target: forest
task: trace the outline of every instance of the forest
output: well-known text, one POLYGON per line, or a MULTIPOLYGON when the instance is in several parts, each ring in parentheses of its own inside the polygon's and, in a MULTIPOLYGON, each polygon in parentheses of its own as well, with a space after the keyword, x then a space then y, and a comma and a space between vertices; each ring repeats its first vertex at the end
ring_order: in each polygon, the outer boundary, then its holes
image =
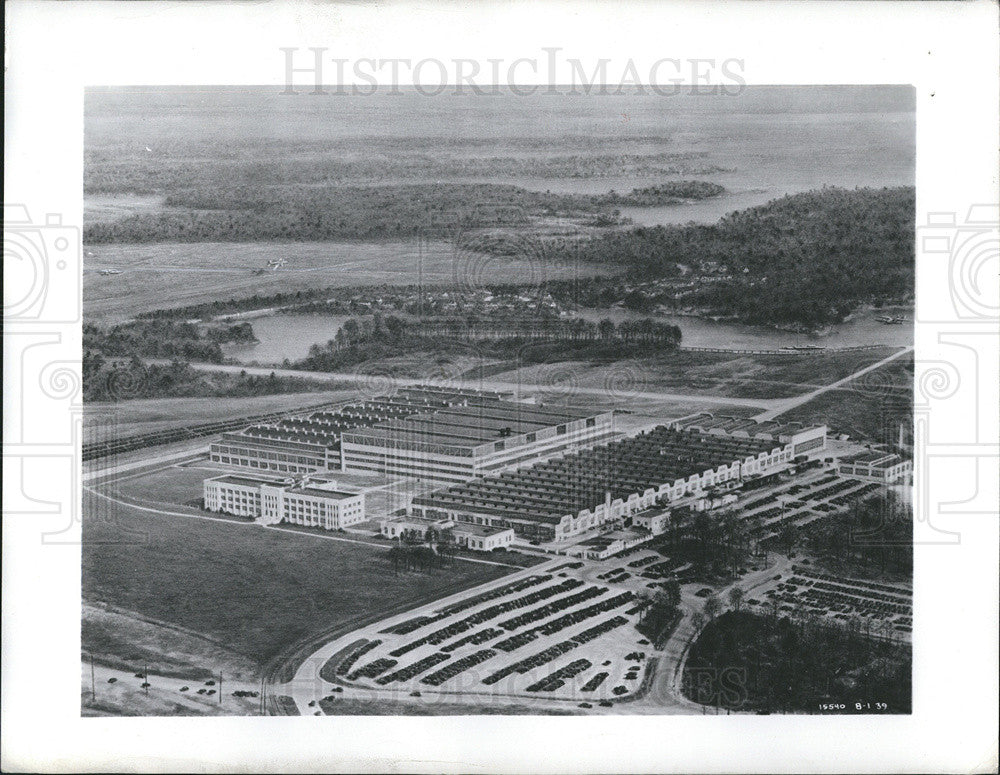
POLYGON ((319 371, 331 371, 369 361, 423 351, 444 352, 457 347, 461 351, 466 350, 469 342, 475 342, 477 356, 491 358, 516 358, 523 364, 582 358, 611 360, 661 352, 679 346, 681 339, 680 328, 650 320, 624 321, 616 325, 609 320, 596 323, 580 319, 547 321, 479 321, 464 319, 405 320, 394 316, 376 316, 346 320, 334 338, 324 345, 314 344, 305 359, 294 364, 296 368, 319 371))
POLYGON ((532 218, 555 216, 575 217, 602 214, 609 225, 624 222, 613 209, 624 205, 657 206, 717 196, 725 190, 718 184, 700 181, 673 181, 623 194, 561 194, 537 192, 511 185, 450 183, 349 186, 270 185, 262 183, 220 184, 171 191, 165 198, 163 212, 130 215, 114 221, 90 223, 83 231, 86 244, 221 241, 227 242, 280 241, 364 240, 411 237, 439 231, 446 235, 458 229, 523 226, 532 218))
POLYGON ((105 358, 101 353, 91 350, 84 350, 82 362, 83 397, 85 402, 113 402, 138 398, 194 397, 239 397, 312 392, 330 388, 329 384, 301 378, 276 376, 273 372, 267 376, 248 375, 245 371, 237 374, 196 370, 187 362, 175 360, 167 364, 145 364, 139 357, 123 358, 105 358))
POLYGON ((892 490, 862 501, 853 501, 846 511, 833 514, 800 529, 800 539, 807 549, 827 567, 840 574, 868 578, 894 578, 911 579, 913 571, 913 506, 903 502, 892 490))
POLYGON ((820 713, 822 704, 846 705, 838 713, 858 713, 855 702, 885 703, 884 713, 910 714, 912 705, 912 658, 910 644, 870 638, 861 629, 861 622, 851 621, 846 625, 828 624, 802 617, 792 620, 773 609, 759 616, 736 607, 709 621, 691 647, 682 678, 682 690, 689 699, 724 710, 789 713, 793 712, 820 713))
MULTIPOLYGON (((652 153, 609 152, 607 138, 583 135, 545 138, 519 138, 517 155, 482 156, 480 151, 495 149, 496 140, 483 138, 412 137, 400 136, 382 137, 368 135, 314 143, 298 138, 288 141, 273 139, 263 157, 258 143, 237 136, 220 141, 174 139, 168 147, 158 148, 155 155, 113 142, 110 146, 86 147, 84 171, 84 194, 168 194, 179 190, 227 185, 343 185, 392 180, 436 180, 460 178, 514 179, 521 178, 581 179, 598 178, 649 178, 714 174, 724 169, 708 161, 705 151, 656 151, 652 153), (581 152, 568 154, 562 151, 570 147, 581 152)), ((642 145, 663 143, 662 136, 633 138, 642 145)))
POLYGON ((151 358, 177 358, 202 362, 221 363, 223 359, 221 345, 230 342, 256 342, 251 324, 246 322, 231 325, 219 324, 204 326, 173 320, 135 320, 106 327, 84 323, 83 328, 83 349, 101 353, 105 355, 122 357, 139 356, 151 358))
MULTIPOLYGON (((831 188, 787 196, 758 207, 732 213, 712 225, 644 227, 606 232, 588 241, 550 247, 552 260, 576 258, 582 262, 609 262, 628 266, 627 281, 647 281, 678 276, 678 266, 690 267, 702 281, 683 295, 683 304, 710 314, 754 324, 798 324, 813 328, 840 322, 861 303, 913 299, 915 276, 915 193, 912 187, 850 190, 831 188)), ((607 304, 624 301, 624 294, 613 289, 623 286, 622 280, 595 278, 581 284, 554 283, 548 288, 557 300, 569 293, 582 304, 584 299, 607 304)), ((648 296, 647 305, 676 304, 676 293, 665 287, 658 296, 648 296)))

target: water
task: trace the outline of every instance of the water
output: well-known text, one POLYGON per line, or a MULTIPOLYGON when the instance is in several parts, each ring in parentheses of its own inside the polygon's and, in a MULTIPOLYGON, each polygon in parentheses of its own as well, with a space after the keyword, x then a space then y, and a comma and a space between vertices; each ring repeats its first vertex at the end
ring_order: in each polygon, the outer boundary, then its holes
MULTIPOLYGON (((890 314, 912 318, 914 312, 900 307, 876 311, 859 311, 846 322, 832 327, 831 331, 815 336, 741 324, 715 321, 689 316, 653 316, 658 321, 677 325, 682 331, 682 346, 730 349, 773 349, 809 345, 828 348, 838 348, 877 345, 900 347, 913 345, 913 325, 909 321, 899 325, 886 325, 878 322, 875 317, 890 314)), ((579 316, 596 321, 607 318, 617 323, 624 319, 637 319, 651 316, 620 309, 606 310, 579 310, 579 316)))
MULTIPOLYGON (((913 324, 885 325, 877 322, 874 317, 885 314, 903 315, 912 318, 912 310, 894 308, 889 310, 859 312, 848 321, 835 327, 823 336, 811 336, 753 326, 720 322, 686 316, 657 316, 655 320, 675 324, 681 328, 684 346, 732 349, 778 349, 782 347, 809 345, 833 348, 873 345, 906 346, 913 344, 913 324)), ((332 339, 349 316, 317 315, 288 315, 280 314, 251 320, 259 345, 224 345, 225 356, 243 364, 280 365, 286 357, 291 362, 305 358, 312 344, 323 344, 332 339)), ((620 309, 604 310, 580 310, 577 315, 595 321, 608 318, 617 323, 624 319, 650 317, 620 309)))
POLYGON ((332 339, 349 316, 313 315, 289 315, 279 314, 250 321, 259 344, 228 344, 223 347, 224 355, 246 365, 256 363, 267 365, 281 364, 285 358, 292 362, 307 357, 310 346, 314 344, 323 344, 332 339))
POLYGON ((626 209, 626 213, 641 225, 715 221, 724 214, 788 194, 830 185, 843 187, 913 185, 915 157, 915 118, 913 90, 907 87, 864 86, 858 87, 749 87, 738 96, 628 94, 581 96, 554 95, 424 96, 414 93, 346 97, 281 96, 274 87, 209 87, 144 90, 88 90, 86 105, 87 152, 127 158, 150 146, 155 157, 189 163, 210 157, 257 158, 267 148, 267 158, 298 160, 365 160, 384 163, 384 177, 364 182, 408 182, 437 180, 509 183, 540 191, 588 193, 619 192, 681 178, 712 180, 726 187, 728 193, 716 199, 674 207, 626 209), (596 176, 531 177, 515 166, 487 177, 464 178, 456 163, 468 158, 528 160, 620 154, 636 159, 655 154, 680 154, 691 168, 718 169, 647 177, 639 173, 617 174, 613 165, 596 176))

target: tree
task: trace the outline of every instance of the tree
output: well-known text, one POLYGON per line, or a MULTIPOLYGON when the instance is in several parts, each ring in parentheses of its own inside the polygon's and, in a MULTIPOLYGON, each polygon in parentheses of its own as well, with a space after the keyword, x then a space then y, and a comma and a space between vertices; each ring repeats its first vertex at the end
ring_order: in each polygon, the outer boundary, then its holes
POLYGON ((601 340, 609 340, 614 336, 615 330, 615 324, 609 319, 604 317, 598 324, 598 331, 601 340))
POLYGON ((729 602, 732 608, 738 613, 740 612, 742 603, 745 596, 744 590, 738 586, 733 586, 728 593, 729 602))
POLYGON ((721 603, 717 595, 713 594, 706 598, 704 605, 704 613, 710 620, 714 620, 715 616, 721 611, 721 603))
POLYGON ((667 604, 670 608, 675 608, 681 603, 681 586, 679 581, 675 578, 671 578, 664 583, 663 588, 663 594, 666 598, 667 604))
POLYGON ((639 622, 642 623, 647 614, 652 601, 650 593, 644 589, 636 593, 636 602, 639 609, 639 622))
POLYGON ((788 554, 792 553, 798 541, 798 532, 796 526, 790 522, 782 526, 779 535, 779 543, 784 546, 788 554))
POLYGON ((437 532, 432 526, 428 526, 426 530, 424 535, 424 539, 428 547, 433 551, 435 546, 435 542, 437 538, 437 532))

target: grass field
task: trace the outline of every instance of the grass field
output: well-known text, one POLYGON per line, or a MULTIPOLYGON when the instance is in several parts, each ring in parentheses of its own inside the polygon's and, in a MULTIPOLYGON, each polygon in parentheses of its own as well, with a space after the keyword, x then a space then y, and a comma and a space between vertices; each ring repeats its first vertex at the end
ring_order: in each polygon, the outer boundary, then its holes
POLYGON ((912 426, 914 359, 910 353, 838 388, 831 390, 779 416, 780 420, 826 423, 834 433, 846 433, 855 438, 863 438, 890 443, 897 441, 899 425, 912 426))
MULTIPOLYGON (((83 286, 84 315, 88 321, 127 319, 141 312, 201 303, 323 287, 382 284, 455 283, 467 288, 514 282, 532 282, 576 276, 580 268, 570 265, 540 265, 536 258, 500 258, 458 251, 445 242, 385 242, 369 243, 341 242, 297 243, 211 243, 115 244, 85 247, 83 286), (269 260, 283 257, 288 263, 277 271, 265 271, 269 260), (120 270, 120 274, 100 275, 97 270, 120 270)), ((588 274, 610 274, 611 267, 587 267, 588 274)))
POLYGON ((122 438, 171 428, 281 411, 290 411, 327 402, 350 400, 358 395, 354 390, 329 390, 325 391, 248 397, 226 397, 139 399, 110 403, 89 403, 84 425, 84 441, 99 438, 106 438, 114 432, 122 438))
POLYGON ((84 502, 82 569, 83 600, 92 603, 104 603, 185 628, 227 645, 230 650, 262 664, 291 644, 359 615, 378 617, 380 613, 404 603, 415 606, 504 575, 508 569, 497 566, 459 562, 448 569, 394 576, 382 549, 269 530, 247 524, 225 524, 190 518, 160 516, 123 506, 112 507, 87 493, 84 502))
POLYGON ((631 359, 605 364, 571 361, 522 367, 519 371, 498 373, 494 379, 547 385, 549 393, 571 395, 574 387, 607 388, 610 394, 637 391, 669 390, 746 398, 778 398, 795 396, 831 383, 884 358, 892 352, 892 348, 796 355, 750 355, 689 351, 666 352, 657 357, 643 360, 631 359))

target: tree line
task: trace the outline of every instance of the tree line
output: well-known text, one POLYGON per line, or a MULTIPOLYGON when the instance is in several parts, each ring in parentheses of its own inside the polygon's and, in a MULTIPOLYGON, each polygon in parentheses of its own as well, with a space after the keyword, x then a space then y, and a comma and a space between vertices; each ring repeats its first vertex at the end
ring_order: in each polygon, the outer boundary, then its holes
POLYGON ((423 351, 441 352, 475 343, 477 354, 486 357, 526 359, 533 363, 576 357, 603 358, 624 358, 676 348, 682 339, 679 327, 648 320, 630 320, 615 324, 608 319, 597 323, 581 319, 567 320, 534 320, 521 324, 516 321, 495 322, 469 319, 432 320, 424 319, 409 320, 376 314, 370 317, 348 319, 326 345, 314 344, 305 359, 296 363, 296 367, 310 370, 329 371, 376 359, 423 351))

